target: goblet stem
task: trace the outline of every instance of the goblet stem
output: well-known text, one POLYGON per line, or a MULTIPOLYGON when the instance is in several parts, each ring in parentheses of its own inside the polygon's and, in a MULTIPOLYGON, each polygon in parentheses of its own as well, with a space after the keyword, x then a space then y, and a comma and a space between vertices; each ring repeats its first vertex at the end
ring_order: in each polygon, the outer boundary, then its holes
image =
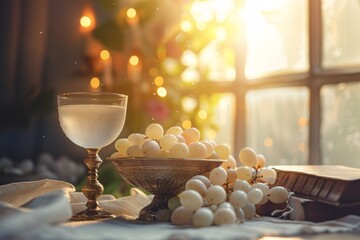
POLYGON ((104 189, 100 182, 97 180, 98 178, 97 170, 102 162, 101 158, 99 157, 98 153, 100 149, 86 149, 88 153, 88 157, 84 161, 88 169, 87 183, 82 187, 82 191, 88 200, 86 205, 87 209, 73 216, 71 220, 94 220, 115 217, 115 216, 108 212, 102 211, 99 207, 98 201, 97 200, 103 192, 104 189))

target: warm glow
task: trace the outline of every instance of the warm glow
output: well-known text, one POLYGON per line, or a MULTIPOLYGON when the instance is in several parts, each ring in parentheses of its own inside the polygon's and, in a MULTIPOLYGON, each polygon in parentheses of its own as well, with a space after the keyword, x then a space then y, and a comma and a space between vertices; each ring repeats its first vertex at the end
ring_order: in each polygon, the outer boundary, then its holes
POLYGON ((183 130, 184 129, 186 129, 191 128, 192 124, 190 120, 184 120, 182 123, 183 130))
POLYGON ((92 88, 96 89, 100 87, 100 82, 99 78, 95 77, 94 77, 90 80, 90 84, 91 88, 92 88))
POLYGON ((197 106, 197 100, 195 98, 189 97, 183 97, 181 103, 183 109, 188 112, 192 112, 197 106))
POLYGON ((207 111, 202 109, 202 111, 201 109, 198 113, 198 116, 199 118, 204 120, 205 119, 209 116, 208 115, 207 111))
POLYGON ((80 20, 80 23, 82 27, 86 28, 90 27, 92 22, 91 21, 90 17, 86 16, 82 16, 80 20))
POLYGON ((155 77, 154 82, 155 85, 159 87, 163 85, 164 81, 163 77, 159 76, 156 76, 158 77, 155 77))
POLYGON ((264 140, 264 144, 265 146, 270 148, 271 147, 273 146, 273 139, 269 137, 264 140))
POLYGON ((126 13, 128 18, 135 18, 137 14, 136 10, 134 8, 130 8, 126 11, 128 12, 126 13))
POLYGON ((192 83, 200 81, 201 77, 197 69, 192 67, 190 67, 186 69, 181 73, 181 80, 184 82, 192 83))
POLYGON ((226 29, 222 28, 218 28, 217 30, 216 28, 216 39, 218 39, 220 41, 225 41, 227 38, 227 33, 226 29))
POLYGON ((211 10, 210 5, 208 2, 202 1, 194 1, 194 2, 191 7, 191 11, 190 9, 192 15, 196 21, 197 22, 210 22, 213 18, 214 16, 212 11, 211 10))
POLYGON ((110 57, 110 54, 108 50, 102 50, 100 53, 100 58, 105 61, 106 59, 107 61, 110 57))
POLYGON ((83 33, 92 31, 95 27, 96 23, 95 22, 95 15, 93 10, 91 6, 86 5, 83 10, 82 15, 79 21, 80 24, 79 27, 80 32, 84 32, 83 33))
POLYGON ((159 87, 157 90, 157 94, 161 97, 165 97, 167 94, 167 90, 163 87, 159 87))
POLYGON ((130 57, 129 60, 129 64, 133 66, 135 66, 139 64, 139 57, 135 55, 134 55, 130 57))
POLYGON ((192 51, 188 49, 184 51, 181 57, 181 63, 186 66, 191 67, 196 67, 198 64, 198 56, 192 51))
POLYGON ((189 32, 191 31, 193 27, 191 22, 189 20, 185 20, 181 22, 181 30, 185 32, 189 32))
POLYGON ((308 125, 308 120, 304 117, 300 117, 298 121, 298 125, 301 127, 304 127, 308 125))

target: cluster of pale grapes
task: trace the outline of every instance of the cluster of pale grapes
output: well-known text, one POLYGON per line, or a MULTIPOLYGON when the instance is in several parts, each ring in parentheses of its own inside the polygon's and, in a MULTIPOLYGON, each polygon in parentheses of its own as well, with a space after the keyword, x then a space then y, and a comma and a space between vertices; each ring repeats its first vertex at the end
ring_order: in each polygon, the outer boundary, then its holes
POLYGON ((188 180, 185 186, 185 190, 178 195, 170 199, 168 203, 168 207, 171 214, 171 222, 176 225, 192 225, 196 227, 204 227, 214 225, 234 224, 253 219, 256 215, 256 205, 264 204, 269 201, 276 203, 280 203, 287 202, 290 193, 282 186, 268 187, 276 180, 276 173, 274 169, 265 167, 266 160, 263 155, 258 154, 252 149, 247 147, 241 150, 239 154, 239 159, 242 165, 237 167, 232 158, 230 158, 219 167, 213 169, 208 176, 201 175, 197 175, 188 180))
MULTIPOLYGON (((187 158, 210 159, 228 159, 230 154, 230 148, 224 144, 217 145, 214 141, 200 141, 200 131, 196 128, 189 128, 185 130, 178 126, 169 127, 165 132, 161 124, 153 123, 148 125, 144 134, 140 133, 132 133, 126 138, 119 138, 115 143, 116 152, 111 155, 111 158, 131 157, 168 158, 187 158)), ((232 164, 235 164, 235 159, 232 159, 232 164)))

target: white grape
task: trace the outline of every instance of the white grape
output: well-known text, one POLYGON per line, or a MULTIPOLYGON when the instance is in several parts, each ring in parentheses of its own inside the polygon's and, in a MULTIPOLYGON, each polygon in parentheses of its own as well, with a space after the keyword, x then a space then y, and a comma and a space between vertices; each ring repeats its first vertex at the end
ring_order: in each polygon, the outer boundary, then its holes
POLYGON ((187 181, 185 185, 185 190, 191 189, 197 191, 201 196, 205 196, 206 192, 207 192, 207 188, 205 184, 200 180, 198 179, 194 179, 192 178, 187 181))
POLYGON ((170 127, 170 128, 166 130, 165 134, 180 135, 183 133, 183 129, 181 127, 177 126, 174 126, 170 127))
POLYGON ((260 189, 256 188, 252 188, 254 189, 250 189, 250 190, 247 194, 247 198, 248 202, 255 204, 259 203, 262 199, 263 197, 263 193, 260 189))
POLYGON ((264 181, 270 184, 273 184, 275 182, 277 175, 276 171, 274 169, 270 168, 263 168, 259 170, 258 174, 259 178, 260 178, 264 181))
POLYGON ((197 191, 190 189, 189 190, 185 190, 181 193, 178 196, 182 205, 183 206, 188 209, 192 211, 194 211, 202 207, 203 203, 203 199, 201 195, 197 191))
POLYGON ((250 187, 252 188, 256 188, 260 189, 263 193, 264 197, 265 196, 269 194, 269 186, 267 184, 263 183, 255 183, 250 187))
POLYGON ((161 151, 160 148, 159 144, 156 141, 152 140, 148 140, 143 143, 141 147, 143 155, 146 157, 157 157, 159 156, 161 151))
POLYGON ((223 144, 221 144, 217 145, 214 149, 215 153, 216 152, 220 159, 228 159, 228 158, 230 155, 230 149, 227 145, 223 144))
POLYGON ((227 178, 227 172, 224 168, 220 167, 218 167, 211 170, 209 175, 209 179, 212 184, 221 185, 222 185, 226 182, 227 178))
POLYGON ((227 182, 230 183, 234 183, 232 182, 236 181, 237 177, 237 174, 235 170, 233 169, 228 169, 226 170, 227 172, 227 182))
POLYGON ((205 145, 206 149, 206 153, 205 158, 207 158, 211 156, 214 151, 214 146, 208 141, 201 141, 201 143, 205 145))
POLYGON ((160 152, 158 156, 160 158, 168 158, 169 156, 169 152, 163 149, 160 149, 160 152))
POLYGON ((206 157, 207 150, 204 144, 203 144, 199 142, 194 142, 188 145, 189 150, 189 154, 188 157, 191 158, 199 158, 201 159, 206 157))
POLYGON ((171 217, 171 222, 176 225, 190 225, 192 222, 193 211, 190 210, 185 208, 184 206, 180 206, 173 211, 171 217))
POLYGON ((185 138, 186 142, 188 145, 194 142, 195 142, 199 141, 200 137, 200 133, 198 129, 194 128, 189 128, 185 130, 184 130, 182 134, 181 135, 185 138))
POLYGON ((240 223, 244 222, 245 218, 245 214, 242 208, 235 208, 235 212, 236 216, 240 223))
POLYGON ((225 189, 221 186, 217 185, 212 185, 214 186, 209 187, 207 192, 205 196, 208 204, 213 205, 217 205, 223 203, 225 200, 226 202, 226 193, 225 189))
POLYGON ((251 188, 251 186, 247 181, 238 179, 233 183, 233 187, 234 191, 239 190, 243 190, 241 191, 248 192, 251 188))
POLYGON ((208 208, 202 207, 195 211, 195 212, 193 215, 192 220, 193 226, 198 227, 205 227, 210 226, 213 224, 214 220, 214 213, 208 208))
POLYGON ((202 175, 196 175, 191 178, 192 179, 197 179, 203 182, 208 189, 211 185, 210 181, 206 176, 202 175))
POLYGON ((224 207, 234 209, 234 206, 229 202, 225 202, 221 203, 218 207, 219 208, 223 208, 224 207))
POLYGON ((126 152, 126 155, 130 157, 141 157, 143 156, 142 147, 139 145, 133 145, 129 147, 126 152))
POLYGON ((237 174, 238 179, 244 180, 248 181, 249 180, 253 177, 252 170, 252 168, 245 166, 241 166, 235 169, 235 170, 237 174))
POLYGON ((184 158, 188 157, 189 153, 189 149, 187 145, 184 143, 176 143, 170 148, 169 153, 169 157, 176 158, 184 158))
POLYGON ((127 138, 122 138, 118 139, 115 143, 115 147, 118 152, 120 152, 120 154, 125 156, 126 155, 126 151, 129 146, 130 148, 130 144, 127 138))
POLYGON ((247 201, 248 196, 244 191, 240 190, 235 190, 237 191, 232 192, 230 196, 229 202, 236 208, 240 208, 244 207, 247 201))
POLYGON ((158 140, 163 136, 164 132, 163 128, 160 124, 154 123, 148 125, 145 131, 145 135, 151 139, 156 140, 158 140))
POLYGON ((217 145, 217 144, 214 140, 208 140, 209 143, 213 145, 214 149, 217 145))
POLYGON ((256 166, 257 159, 257 155, 255 151, 252 149, 248 147, 244 148, 240 151, 239 156, 240 162, 244 165, 249 167, 253 167, 256 166))
POLYGON ((236 220, 236 215, 234 210, 230 208, 218 208, 215 213, 214 216, 214 221, 215 225, 221 225, 230 224, 234 224, 236 220))
POLYGON ((236 167, 236 162, 234 158, 230 155, 226 161, 222 163, 222 165, 221 166, 226 169, 235 169, 236 167))
POLYGON ((144 142, 146 138, 147 137, 143 134, 137 133, 133 133, 128 136, 128 140, 131 146, 132 145, 142 145, 144 142))
POLYGON ((215 151, 207 158, 210 159, 219 159, 219 157, 215 151))
POLYGON ((259 168, 263 168, 265 166, 266 160, 264 156, 260 154, 257 154, 256 168, 259 169, 259 168))
POLYGON ((269 198, 271 202, 276 203, 282 203, 288 200, 288 196, 289 194, 287 190, 284 187, 280 186, 274 186, 276 187, 272 187, 269 192, 269 198))
POLYGON ((186 143, 186 142, 185 138, 181 135, 174 135, 177 139, 179 143, 181 142, 182 143, 186 143))
POLYGON ((124 155, 119 152, 113 152, 115 153, 111 154, 110 158, 113 159, 126 157, 126 155, 124 155))
POLYGON ((256 211, 256 209, 255 204, 249 202, 248 201, 242 209, 244 213, 245 217, 247 220, 251 220, 255 217, 256 211))
POLYGON ((175 136, 175 135, 170 134, 166 134, 164 135, 160 138, 159 143, 162 149, 163 149, 167 151, 169 151, 171 147, 177 143, 178 143, 178 139, 175 136))

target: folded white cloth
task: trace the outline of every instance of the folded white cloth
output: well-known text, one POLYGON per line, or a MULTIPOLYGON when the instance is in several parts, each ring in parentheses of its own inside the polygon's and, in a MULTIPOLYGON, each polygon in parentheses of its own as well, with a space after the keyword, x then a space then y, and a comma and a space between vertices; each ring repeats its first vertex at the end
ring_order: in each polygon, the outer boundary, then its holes
POLYGON ((297 221, 281 220, 267 217, 263 217, 240 224, 207 227, 198 229, 191 227, 179 227, 166 223, 157 223, 147 224, 125 219, 135 219, 143 207, 150 203, 151 199, 138 189, 132 189, 130 196, 117 199, 110 195, 104 195, 99 198, 100 207, 122 218, 76 224, 69 223, 68 219, 75 213, 85 208, 86 199, 81 193, 75 192, 75 188, 69 183, 51 180, 42 180, 40 181, 17 183, 0 186, 0 239, 68 239, 92 239, 96 240, 107 239, 144 239, 148 240, 155 239, 255 239, 265 236, 293 236, 301 234, 353 232, 360 233, 360 216, 349 216, 337 220, 320 223, 316 223, 297 221))

